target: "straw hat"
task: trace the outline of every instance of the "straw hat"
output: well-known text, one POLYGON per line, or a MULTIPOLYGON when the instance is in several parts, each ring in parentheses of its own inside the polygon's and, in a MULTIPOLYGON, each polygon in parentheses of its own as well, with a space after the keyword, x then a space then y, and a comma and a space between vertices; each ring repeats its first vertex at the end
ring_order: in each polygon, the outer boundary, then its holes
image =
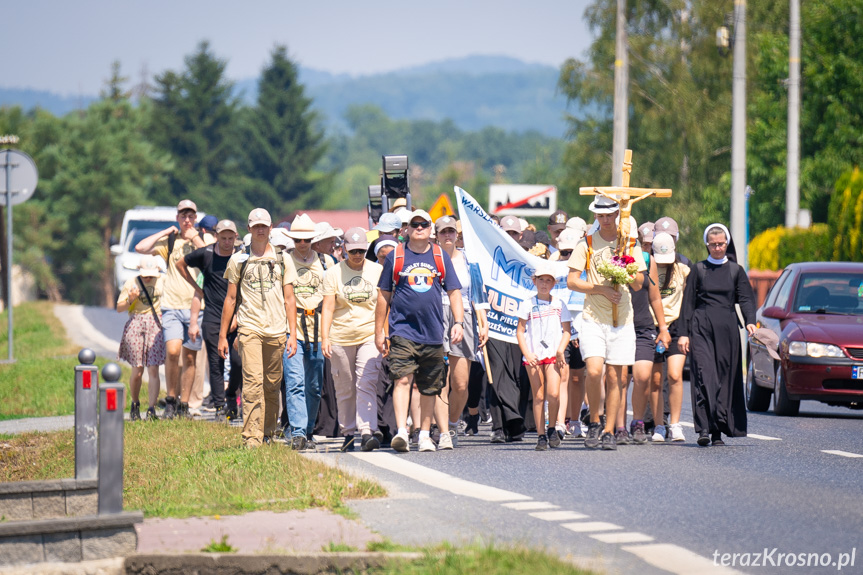
POLYGON ((315 224, 307 214, 303 213, 296 216, 293 221, 290 230, 286 232, 289 238, 296 239, 313 239, 318 233, 315 228, 315 224))

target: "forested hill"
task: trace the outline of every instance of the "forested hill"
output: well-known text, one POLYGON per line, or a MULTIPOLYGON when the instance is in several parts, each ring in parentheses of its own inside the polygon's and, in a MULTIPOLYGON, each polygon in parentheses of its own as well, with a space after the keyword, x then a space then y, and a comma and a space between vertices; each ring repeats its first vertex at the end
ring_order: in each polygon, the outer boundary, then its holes
MULTIPOLYGON (((489 126, 520 132, 535 130, 547 136, 562 137, 566 127, 563 117, 566 107, 565 98, 556 89, 559 70, 552 66, 526 63, 512 58, 497 56, 472 56, 464 58, 437 62, 378 75, 354 77, 300 67, 300 79, 328 127, 344 127, 343 113, 350 105, 368 103, 379 107, 392 119, 425 119, 438 121, 449 118, 462 130, 473 131, 489 126)), ((57 115, 63 115, 73 110, 85 108, 97 98, 97 94, 68 96, 32 90, 0 88, 0 105, 19 105, 26 109, 39 105, 57 115)), ((246 104, 252 105, 257 95, 257 78, 236 81, 235 90, 246 104)))

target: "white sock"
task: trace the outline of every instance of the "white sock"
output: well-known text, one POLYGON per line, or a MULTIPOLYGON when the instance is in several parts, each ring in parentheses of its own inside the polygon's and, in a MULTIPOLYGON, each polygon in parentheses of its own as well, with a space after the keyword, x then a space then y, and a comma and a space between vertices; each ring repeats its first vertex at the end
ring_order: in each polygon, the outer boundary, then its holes
POLYGON ((420 440, 425 439, 423 438, 428 439, 430 436, 430 431, 426 430, 420 430, 419 437, 420 440))
POLYGON ((458 425, 458 421, 450 421, 449 424, 449 428, 452 429, 457 429, 458 425))
POLYGON ((401 426, 398 430, 398 435, 404 434, 405 435, 409 434, 408 433, 406 428, 402 427, 401 426))

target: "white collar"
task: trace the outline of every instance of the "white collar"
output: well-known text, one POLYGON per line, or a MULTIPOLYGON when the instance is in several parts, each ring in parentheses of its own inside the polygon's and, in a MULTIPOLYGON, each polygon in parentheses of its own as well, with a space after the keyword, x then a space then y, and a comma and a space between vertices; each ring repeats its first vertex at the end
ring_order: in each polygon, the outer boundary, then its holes
POLYGON ((717 265, 721 265, 727 262, 728 261, 728 257, 726 255, 723 259, 719 260, 715 259, 711 256, 708 256, 707 261, 712 264, 717 265))

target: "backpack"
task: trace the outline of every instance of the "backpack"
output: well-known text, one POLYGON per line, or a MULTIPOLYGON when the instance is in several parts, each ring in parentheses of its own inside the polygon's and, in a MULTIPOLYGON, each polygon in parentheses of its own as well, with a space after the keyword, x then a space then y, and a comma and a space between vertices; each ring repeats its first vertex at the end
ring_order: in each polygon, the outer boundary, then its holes
MULTIPOLYGON (((398 285, 404 265, 405 251, 404 243, 399 243, 394 251, 393 278, 393 288, 398 285)), ((432 249, 435 265, 437 269, 437 278, 442 286, 445 281, 446 271, 444 261, 442 248, 437 244, 430 244, 432 249)))

